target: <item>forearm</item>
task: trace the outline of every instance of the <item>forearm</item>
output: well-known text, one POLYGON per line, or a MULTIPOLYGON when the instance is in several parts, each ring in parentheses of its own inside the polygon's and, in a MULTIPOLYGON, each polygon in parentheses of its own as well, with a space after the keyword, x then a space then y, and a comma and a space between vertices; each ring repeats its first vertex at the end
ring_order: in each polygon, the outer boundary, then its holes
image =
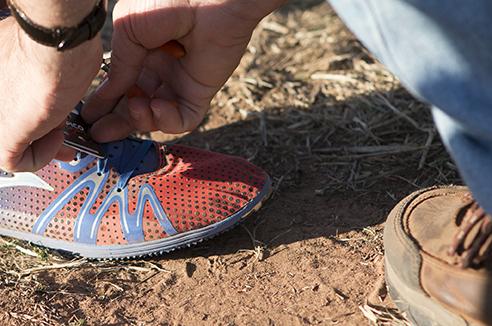
MULTIPOLYGON (((92 78, 97 73, 102 55, 101 37, 95 37, 67 51, 58 51, 55 47, 44 45, 32 39, 20 26, 14 19, 9 19, 6 23, 4 36, 5 40, 2 44, 8 43, 12 44, 10 51, 16 52, 18 57, 24 56, 24 61, 33 67, 36 72, 31 75, 31 84, 43 90, 44 94, 51 94, 45 97, 44 107, 65 110, 68 104, 62 103, 66 98, 61 90, 70 88, 80 90, 84 88, 86 81, 92 78), (80 77, 83 75, 91 75, 86 78, 80 77)), ((32 22, 45 28, 64 27, 70 27, 77 26, 93 9, 98 0, 10 0, 15 7, 26 15, 32 22)), ((84 89, 79 97, 83 96, 84 89)))

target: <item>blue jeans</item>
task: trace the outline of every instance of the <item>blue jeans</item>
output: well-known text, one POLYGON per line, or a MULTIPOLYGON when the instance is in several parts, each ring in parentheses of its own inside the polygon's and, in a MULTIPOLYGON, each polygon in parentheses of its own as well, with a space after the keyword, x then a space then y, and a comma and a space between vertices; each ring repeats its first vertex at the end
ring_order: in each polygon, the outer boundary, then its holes
POLYGON ((492 213, 492 4, 491 0, 477 0, 471 1, 451 0, 330 0, 333 7, 350 28, 376 57, 392 71, 413 94, 431 104, 436 125, 462 176, 477 200, 487 212, 492 213))

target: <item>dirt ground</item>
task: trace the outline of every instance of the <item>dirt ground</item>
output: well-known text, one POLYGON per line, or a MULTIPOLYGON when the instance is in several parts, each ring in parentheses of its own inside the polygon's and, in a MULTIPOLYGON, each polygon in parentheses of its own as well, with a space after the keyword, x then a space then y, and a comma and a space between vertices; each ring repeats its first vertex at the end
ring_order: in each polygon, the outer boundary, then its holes
POLYGON ((231 231, 194 247, 156 258, 118 262, 92 262, 31 246, 26 243, 5 238, 0 241, 0 325, 329 325, 406 324, 385 295, 383 280, 383 251, 382 233, 387 213, 406 194, 427 186, 460 182, 455 167, 446 153, 432 124, 427 107, 408 94, 394 77, 372 58, 323 1, 295 0, 261 24, 239 69, 217 97, 208 118, 195 133, 176 138, 157 134, 152 137, 242 156, 267 170, 274 180, 275 192, 268 204, 253 218, 231 231))

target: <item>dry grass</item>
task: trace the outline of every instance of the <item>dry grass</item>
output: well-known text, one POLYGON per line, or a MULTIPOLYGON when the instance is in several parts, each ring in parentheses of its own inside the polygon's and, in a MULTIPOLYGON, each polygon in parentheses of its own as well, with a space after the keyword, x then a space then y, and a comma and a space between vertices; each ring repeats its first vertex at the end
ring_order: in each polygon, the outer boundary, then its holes
MULTIPOLYGON (((267 169, 274 179, 278 197, 296 187, 309 172, 315 186, 313 191, 316 196, 328 196, 348 189, 362 196, 388 196, 396 201, 401 195, 385 189, 386 182, 400 181, 415 189, 433 185, 459 182, 456 170, 441 144, 425 105, 417 101, 402 88, 398 80, 377 63, 326 6, 317 6, 319 1, 300 1, 293 1, 281 11, 261 24, 240 67, 215 100, 207 120, 200 126, 199 131, 177 141, 242 156, 267 169), (314 5, 317 10, 308 10, 314 5)), ((114 279, 125 279, 136 283, 145 282, 159 273, 174 273, 151 261, 107 262, 90 262, 28 245, 21 242, 8 240, 2 243, 0 249, 0 295, 27 299, 14 311, 1 311, 10 317, 3 318, 13 324, 57 325, 62 324, 85 325, 74 302, 77 295, 69 291, 70 285, 62 286, 54 293, 45 284, 54 278, 67 279, 73 273, 90 270, 93 296, 104 295, 110 300, 117 300, 123 291, 114 279), (52 306, 53 298, 64 295, 66 306, 52 306)), ((364 257, 362 261, 372 261, 374 257, 383 255, 380 221, 366 221, 364 225, 350 225, 351 233, 334 235, 333 240, 357 250, 363 246, 374 246, 373 257, 364 257)), ((391 310, 366 303, 361 309, 365 316, 374 323, 389 324, 396 321, 407 325, 391 310)), ((237 255, 254 256, 257 261, 263 260, 268 244, 258 241, 253 230, 249 234, 251 238, 251 250, 237 255)), ((172 137, 153 134, 153 138, 172 139, 172 137)))
POLYGON ((252 151, 244 153, 244 148, 238 148, 236 141, 218 139, 211 147, 243 155, 262 165, 284 182, 293 181, 300 170, 307 168, 315 169, 325 178, 316 192, 320 195, 346 188, 364 192, 383 180, 390 178, 401 178, 418 188, 440 183, 448 183, 457 181, 456 172, 440 142, 425 105, 418 102, 403 89, 397 79, 376 62, 334 16, 333 12, 305 11, 291 11, 288 6, 282 13, 262 25, 252 43, 241 67, 218 96, 211 114, 215 116, 214 123, 205 123, 201 128, 202 132, 220 127, 228 123, 250 121, 251 129, 241 136, 241 142, 254 146, 244 146, 252 151), (320 20, 320 13, 326 19, 320 20))

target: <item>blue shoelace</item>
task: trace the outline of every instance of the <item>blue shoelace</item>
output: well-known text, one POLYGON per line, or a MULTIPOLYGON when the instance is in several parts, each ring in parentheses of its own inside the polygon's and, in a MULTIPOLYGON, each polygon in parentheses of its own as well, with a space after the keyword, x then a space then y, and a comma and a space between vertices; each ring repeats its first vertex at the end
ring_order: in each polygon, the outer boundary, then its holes
POLYGON ((125 188, 132 176, 137 175, 137 174, 150 172, 155 169, 155 164, 151 164, 151 166, 146 166, 145 160, 153 146, 153 141, 143 141, 127 139, 126 140, 119 142, 104 145, 107 155, 106 159, 98 159, 97 166, 98 174, 105 174, 109 172, 111 167, 120 175, 116 185, 118 192, 125 188))

